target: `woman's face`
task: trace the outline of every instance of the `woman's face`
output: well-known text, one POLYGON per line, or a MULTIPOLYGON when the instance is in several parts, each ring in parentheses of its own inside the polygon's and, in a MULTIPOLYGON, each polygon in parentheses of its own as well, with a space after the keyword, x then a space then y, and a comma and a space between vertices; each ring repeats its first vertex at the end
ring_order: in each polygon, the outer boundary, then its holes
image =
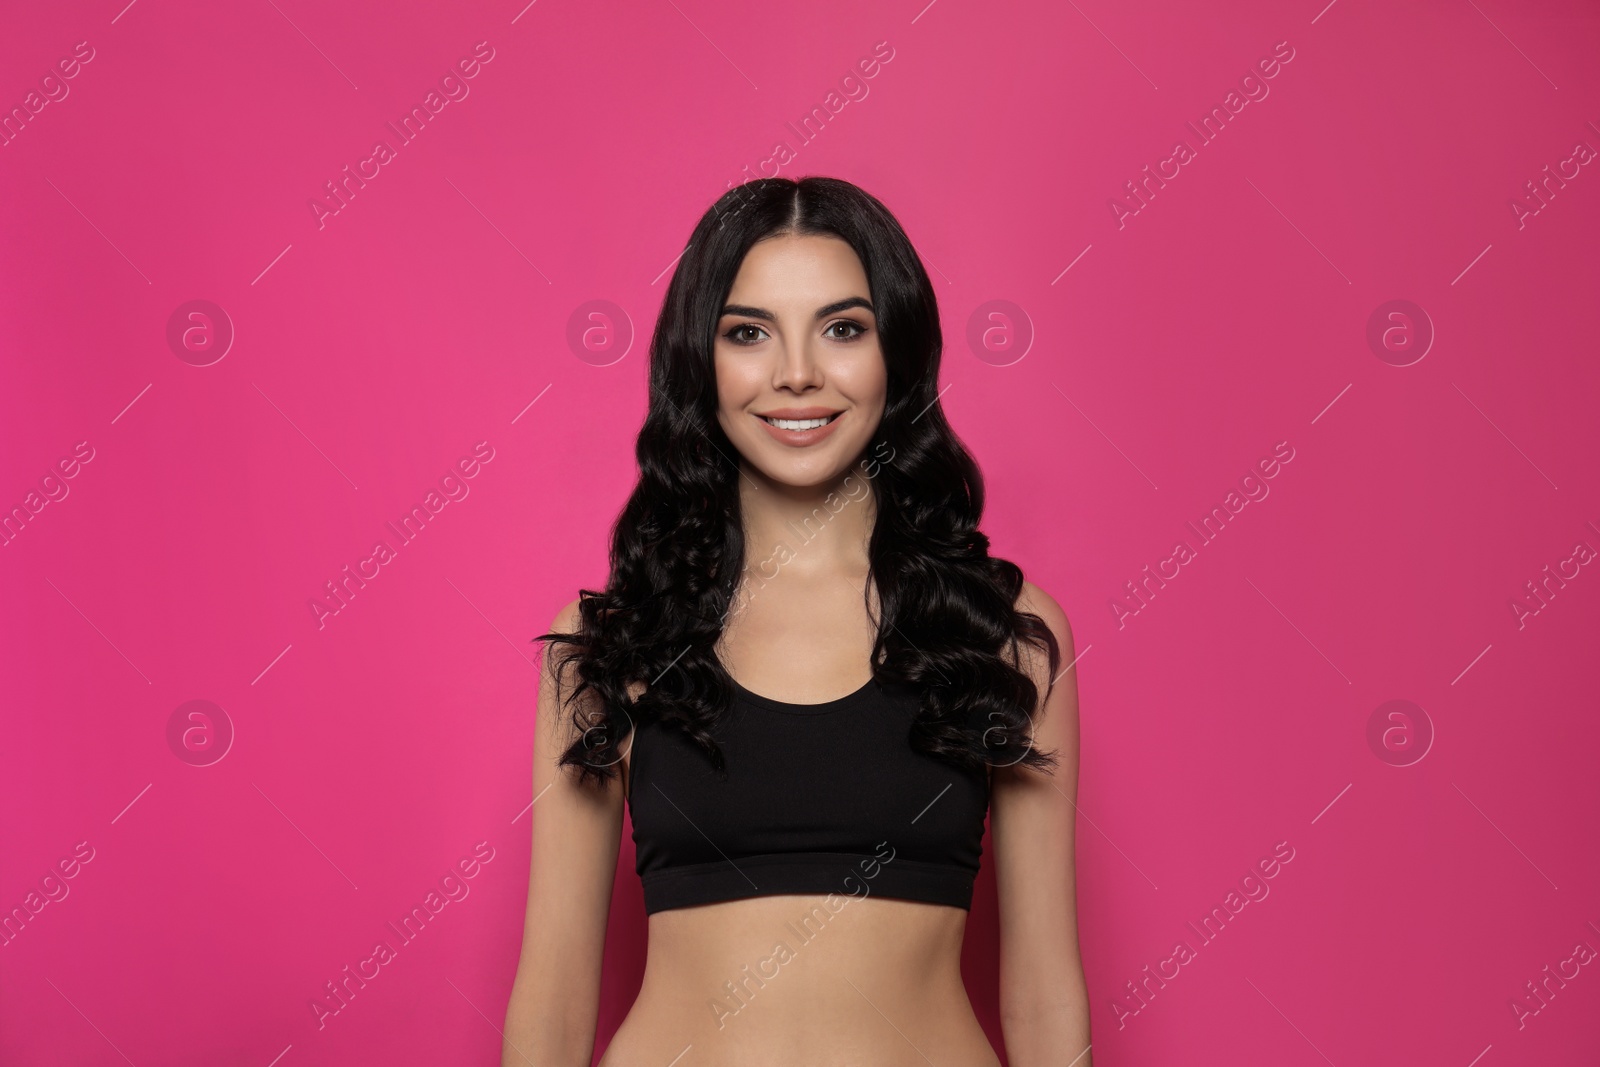
POLYGON ((734 281, 718 324, 714 352, 719 424, 748 464, 776 483, 798 487, 825 485, 848 472, 869 444, 881 420, 886 405, 887 373, 865 271, 851 246, 837 237, 785 235, 760 240, 749 250, 734 281))

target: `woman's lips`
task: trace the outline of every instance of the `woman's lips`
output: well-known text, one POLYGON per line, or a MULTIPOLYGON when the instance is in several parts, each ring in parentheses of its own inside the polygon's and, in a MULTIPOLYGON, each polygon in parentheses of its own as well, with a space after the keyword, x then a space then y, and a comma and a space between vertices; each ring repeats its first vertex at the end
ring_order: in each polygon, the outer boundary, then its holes
MULTIPOLYGON (((773 439, 782 444, 793 447, 806 447, 821 441, 831 434, 844 415, 840 412, 834 415, 829 422, 821 426, 803 430, 784 429, 774 425, 759 415, 752 415, 773 439)), ((786 418, 785 421, 801 421, 786 418)))

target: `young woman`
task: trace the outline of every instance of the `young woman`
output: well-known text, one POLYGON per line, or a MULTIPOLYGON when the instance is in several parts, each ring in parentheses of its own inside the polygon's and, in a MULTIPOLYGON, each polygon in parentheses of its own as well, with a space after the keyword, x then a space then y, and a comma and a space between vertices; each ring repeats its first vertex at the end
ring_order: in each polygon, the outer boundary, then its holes
POLYGON ((1012 563, 988 555, 981 474, 941 413, 937 377, 942 341, 933 287, 906 235, 881 202, 846 181, 761 179, 725 194, 698 223, 667 291, 651 345, 648 413, 637 439, 638 483, 613 529, 607 587, 584 591, 555 618, 545 649, 534 754, 532 867, 521 958, 508 1008, 502 1057, 505 1067, 589 1067, 595 1042, 602 955, 625 804, 630 811, 649 927, 643 987, 601 1060, 602 1067, 999 1065, 963 988, 959 958, 987 813, 999 900, 1002 1028, 1012 1067, 1090 1067, 1087 999, 1076 931, 1074 857, 1078 725, 1072 635, 1062 610, 1012 563))

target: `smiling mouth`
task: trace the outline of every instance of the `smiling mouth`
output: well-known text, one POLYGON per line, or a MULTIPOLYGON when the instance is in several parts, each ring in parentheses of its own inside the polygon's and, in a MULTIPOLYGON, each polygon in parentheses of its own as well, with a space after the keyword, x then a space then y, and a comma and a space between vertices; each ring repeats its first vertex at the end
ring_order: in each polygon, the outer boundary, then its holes
POLYGON ((758 415, 765 423, 780 429, 792 431, 804 431, 819 428, 833 422, 841 413, 837 412, 830 415, 820 417, 804 419, 793 419, 777 418, 758 415))

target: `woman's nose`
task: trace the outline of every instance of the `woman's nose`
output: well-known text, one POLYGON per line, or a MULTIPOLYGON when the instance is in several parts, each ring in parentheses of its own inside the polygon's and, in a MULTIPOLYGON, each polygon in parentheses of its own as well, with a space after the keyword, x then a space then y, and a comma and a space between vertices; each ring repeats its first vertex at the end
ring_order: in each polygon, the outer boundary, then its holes
POLYGON ((804 342, 785 345, 780 355, 774 385, 796 390, 820 384, 821 379, 820 368, 808 346, 804 342))

